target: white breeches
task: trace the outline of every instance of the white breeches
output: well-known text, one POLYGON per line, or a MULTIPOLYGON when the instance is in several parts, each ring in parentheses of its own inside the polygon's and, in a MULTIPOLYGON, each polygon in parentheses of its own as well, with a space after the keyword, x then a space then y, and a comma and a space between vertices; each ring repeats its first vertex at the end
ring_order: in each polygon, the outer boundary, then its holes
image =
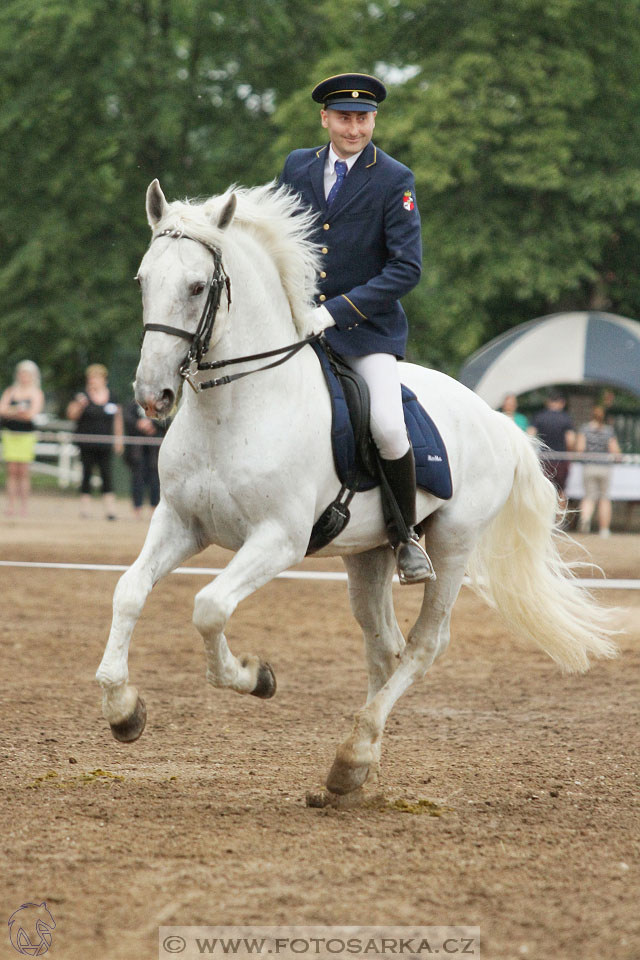
POLYGON ((350 365, 366 382, 370 391, 371 406, 370 423, 372 435, 381 457, 386 460, 397 460, 406 454, 410 446, 404 419, 401 388, 396 357, 385 353, 377 353, 359 357, 353 356, 347 358, 350 365))

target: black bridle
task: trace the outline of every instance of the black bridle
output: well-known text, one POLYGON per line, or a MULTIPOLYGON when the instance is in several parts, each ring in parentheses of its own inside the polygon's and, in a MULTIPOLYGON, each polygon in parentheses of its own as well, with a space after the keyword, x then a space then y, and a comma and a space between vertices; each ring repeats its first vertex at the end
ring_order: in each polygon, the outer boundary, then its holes
POLYGON ((195 332, 191 333, 183 329, 159 323, 146 323, 143 329, 143 340, 147 331, 156 331, 179 337, 190 342, 189 349, 179 368, 179 374, 198 393, 205 389, 229 383, 254 373, 269 369, 287 361, 306 345, 319 339, 323 334, 315 334, 288 346, 257 354, 225 360, 211 361, 202 361, 208 351, 216 317, 220 305, 223 289, 226 289, 228 310, 231 304, 231 287, 230 280, 222 265, 222 256, 219 250, 203 241, 190 236, 178 229, 168 228, 153 238, 168 237, 178 239, 187 239, 202 244, 212 255, 215 263, 206 301, 195 332), (278 360, 257 368, 198 383, 193 379, 199 371, 212 370, 249 361, 269 358, 280 355, 278 360))

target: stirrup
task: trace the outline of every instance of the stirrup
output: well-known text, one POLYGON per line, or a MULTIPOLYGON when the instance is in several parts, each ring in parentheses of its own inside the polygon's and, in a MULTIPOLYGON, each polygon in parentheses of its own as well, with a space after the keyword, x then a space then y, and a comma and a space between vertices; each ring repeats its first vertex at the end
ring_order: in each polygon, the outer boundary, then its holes
POLYGON ((415 537, 399 543, 394 547, 398 577, 402 586, 436 580, 436 574, 431 561, 426 551, 415 537))

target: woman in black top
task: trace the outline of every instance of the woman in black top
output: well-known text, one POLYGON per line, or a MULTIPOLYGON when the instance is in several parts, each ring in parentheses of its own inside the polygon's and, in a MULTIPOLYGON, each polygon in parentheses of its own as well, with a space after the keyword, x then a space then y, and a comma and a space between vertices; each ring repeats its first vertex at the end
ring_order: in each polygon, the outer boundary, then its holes
POLYGON ((78 440, 83 472, 81 490, 81 516, 88 516, 91 490, 91 479, 94 468, 99 470, 102 482, 102 491, 107 519, 116 520, 111 467, 111 442, 105 439, 114 436, 116 453, 122 454, 123 421, 121 408, 109 389, 107 382, 108 370, 103 364, 92 364, 85 370, 86 380, 85 389, 76 395, 67 407, 67 416, 76 422, 76 431, 80 436, 105 437, 104 441, 78 440))

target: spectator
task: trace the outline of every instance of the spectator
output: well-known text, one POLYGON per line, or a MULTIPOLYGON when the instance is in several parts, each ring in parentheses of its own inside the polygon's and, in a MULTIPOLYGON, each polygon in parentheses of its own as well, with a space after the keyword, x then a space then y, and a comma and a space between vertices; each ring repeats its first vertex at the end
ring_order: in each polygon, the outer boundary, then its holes
POLYGON ((605 420, 615 403, 615 393, 609 389, 605 389, 602 394, 600 405, 604 408, 605 414, 605 420))
POLYGON ((610 495, 612 465, 603 460, 602 455, 607 454, 619 458, 621 454, 620 448, 613 428, 605 422, 605 409, 599 405, 593 407, 591 420, 582 426, 578 433, 576 447, 577 451, 586 454, 597 454, 601 456, 592 458, 592 463, 586 456, 583 471, 585 496, 580 505, 580 533, 590 533, 592 516, 597 502, 599 533, 602 537, 609 537, 612 509, 610 495))
POLYGON ((19 503, 21 516, 27 516, 30 488, 30 465, 35 457, 36 438, 34 420, 44 409, 44 395, 40 387, 40 372, 36 364, 29 360, 25 360, 16 365, 13 384, 4 391, 0 400, 0 416, 2 420, 2 454, 7 467, 7 504, 5 515, 10 516, 15 514, 19 503))
POLYGON ((528 426, 528 421, 525 415, 519 412, 517 408, 518 407, 516 395, 511 393, 504 397, 501 408, 501 412, 503 413, 515 422, 522 430, 526 430, 528 426))
MULTIPOLYGON (((132 444, 126 443, 124 457, 131 474, 131 491, 134 514, 138 519, 142 517, 144 499, 147 492, 150 505, 153 509, 158 504, 160 496, 160 487, 158 469, 159 444, 132 444)), ((134 399, 124 409, 123 414, 126 437, 156 438, 161 439, 165 434, 169 424, 157 422, 145 417, 144 412, 134 399)))
MULTIPOLYGON (((552 452, 561 453, 574 450, 575 444, 575 432, 572 421, 565 409, 566 401, 564 396, 558 391, 553 391, 549 396, 545 405, 545 409, 536 414, 527 430, 529 434, 537 436, 552 452)), ((565 487, 569 470, 569 462, 565 459, 549 459, 545 456, 542 460, 542 464, 545 474, 555 486, 558 493, 559 505, 562 512, 566 507, 565 487)))
MULTIPOLYGON (((103 364, 92 364, 85 370, 86 380, 85 389, 77 394, 67 407, 67 416, 76 422, 76 430, 79 435, 102 437, 115 436, 115 451, 120 455, 123 451, 123 425, 121 409, 107 384, 108 370, 103 364)), ((116 520, 111 468, 112 452, 110 442, 79 440, 78 445, 82 462, 81 517, 89 516, 91 493, 91 479, 94 467, 98 468, 102 482, 102 493, 107 519, 116 520)))

